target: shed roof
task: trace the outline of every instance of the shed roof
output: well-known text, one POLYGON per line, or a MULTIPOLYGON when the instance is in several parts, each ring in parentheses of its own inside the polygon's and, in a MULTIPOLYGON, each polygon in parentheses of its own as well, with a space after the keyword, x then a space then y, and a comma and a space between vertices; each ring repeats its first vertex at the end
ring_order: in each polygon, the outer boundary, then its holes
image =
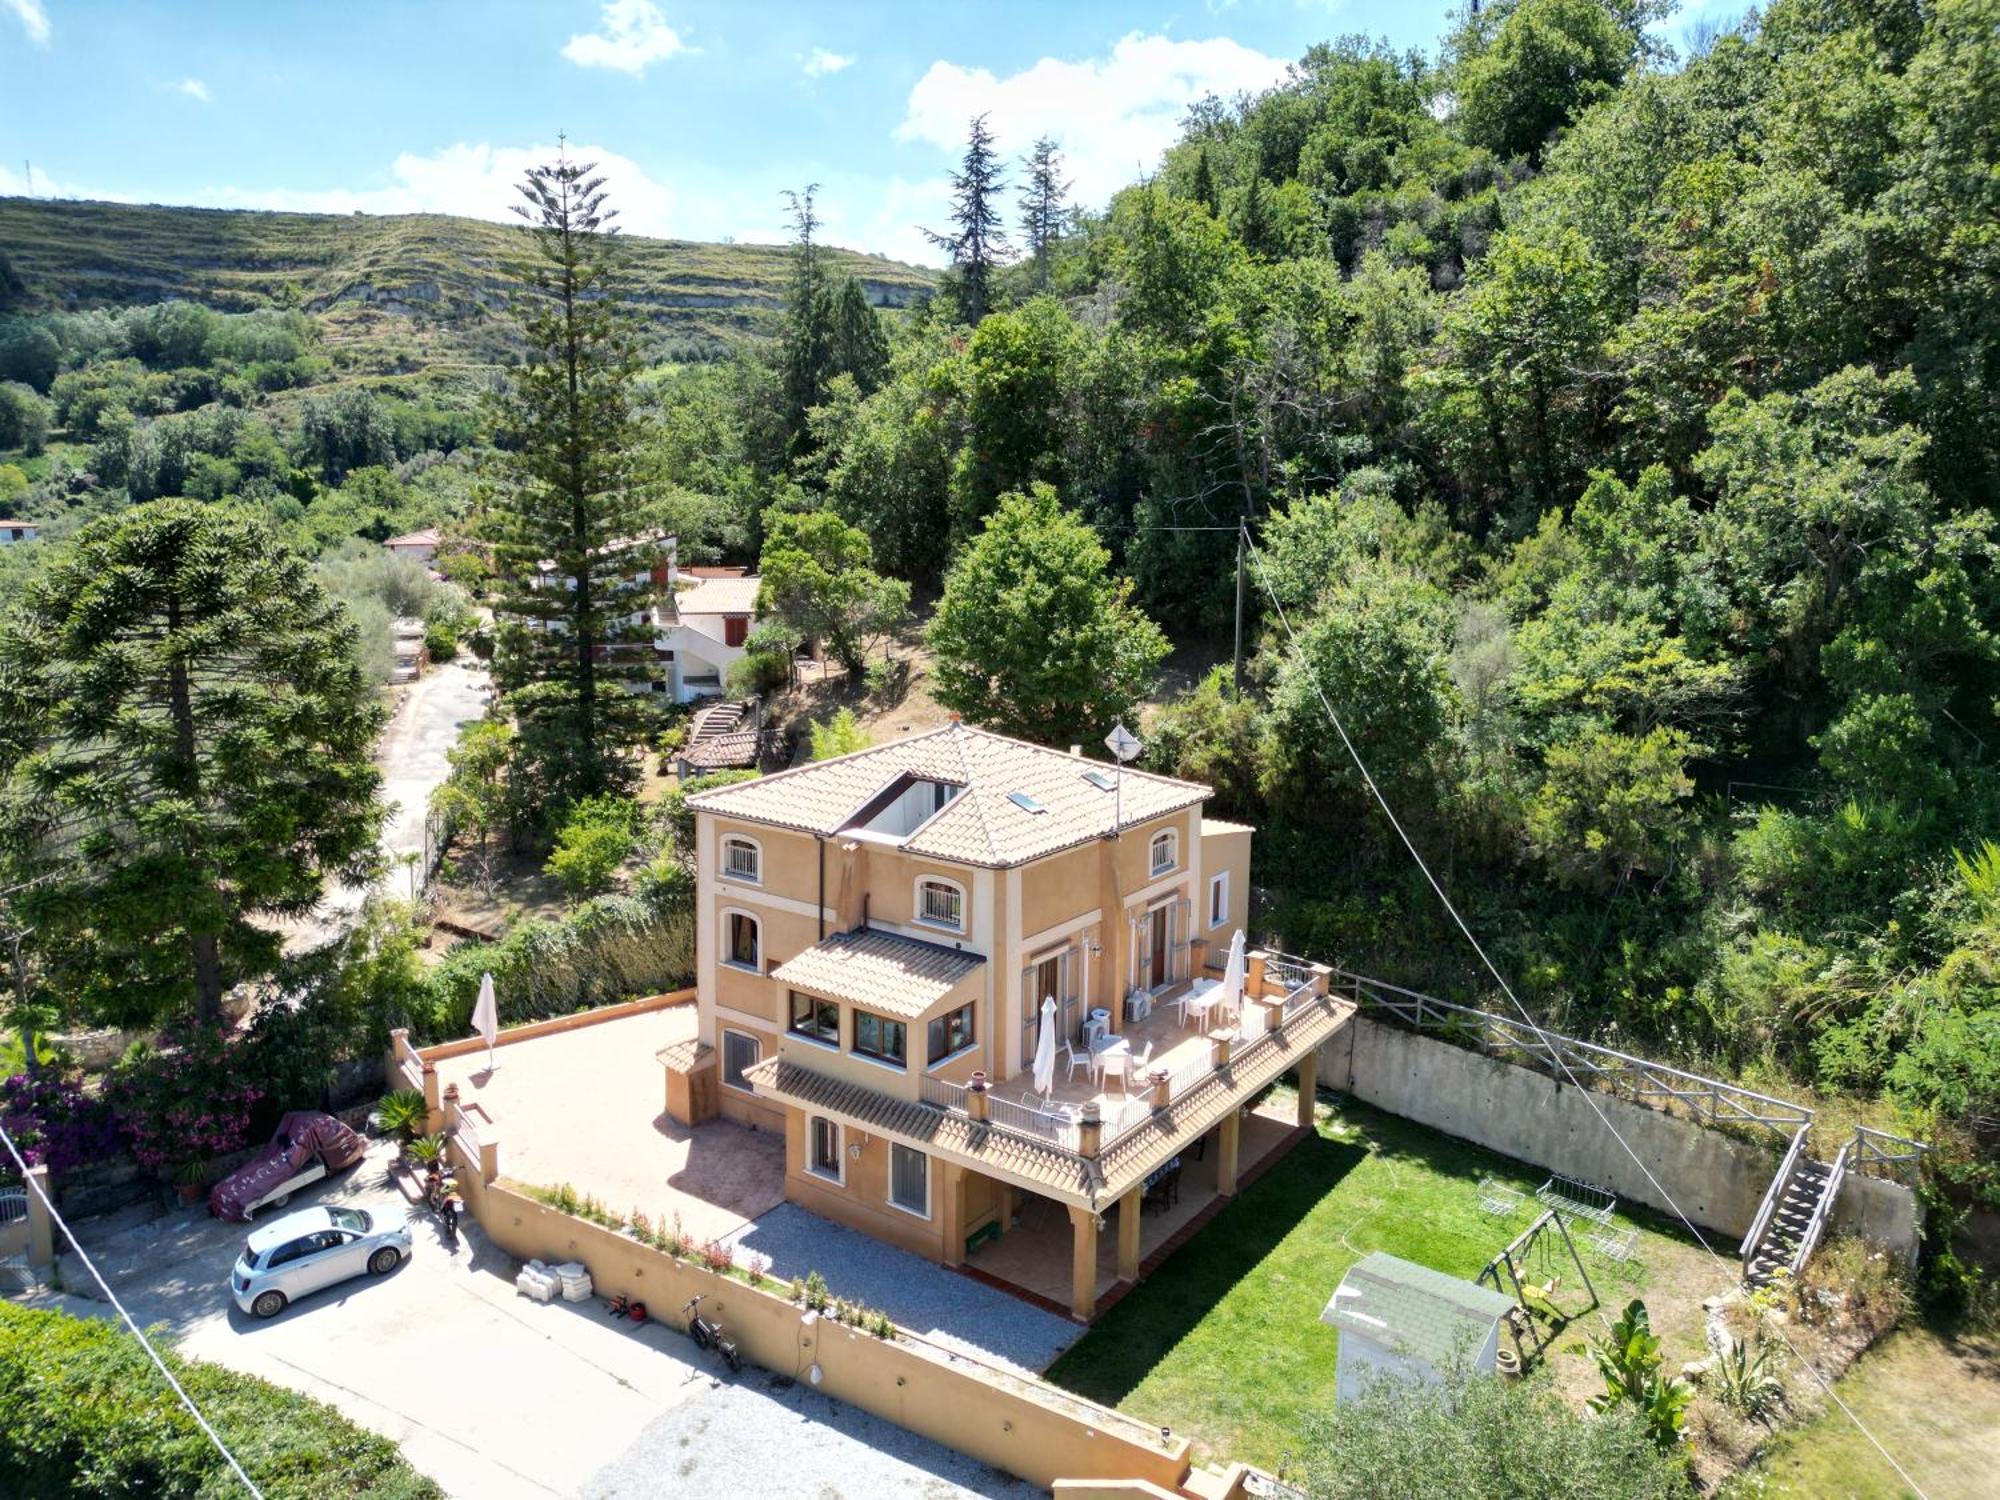
POLYGON ((892 1016, 914 1020, 951 992, 963 979, 983 966, 985 957, 875 929, 834 933, 786 962, 771 974, 776 982, 892 1016))
POLYGON ((956 786, 964 790, 901 842, 906 852, 959 863, 998 868, 1019 864, 1102 837, 1198 803, 1210 795, 1207 786, 1126 768, 1120 794, 1111 766, 956 722, 833 759, 693 796, 688 805, 700 810, 827 836, 846 828, 871 801, 904 776, 956 786), (1086 778, 1093 771, 1108 787, 1086 778), (1114 815, 1122 800, 1122 824, 1114 815))
POLYGON ((1476 1351, 1498 1321, 1515 1306, 1512 1299, 1487 1287, 1378 1251, 1353 1264, 1321 1315, 1321 1321, 1346 1332, 1352 1332, 1435 1366, 1444 1365, 1469 1345, 1476 1351))

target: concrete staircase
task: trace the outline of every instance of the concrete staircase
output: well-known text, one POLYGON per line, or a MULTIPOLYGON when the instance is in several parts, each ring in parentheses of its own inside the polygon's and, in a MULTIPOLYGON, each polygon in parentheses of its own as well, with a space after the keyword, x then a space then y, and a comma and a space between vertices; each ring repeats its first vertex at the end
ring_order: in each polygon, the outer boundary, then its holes
POLYGON ((1753 1289, 1769 1284, 1779 1273, 1799 1268, 1815 1247, 1839 1190, 1839 1165, 1820 1162, 1800 1152, 1787 1158, 1788 1170, 1782 1180, 1774 1183, 1769 1213, 1744 1247, 1744 1283, 1753 1289))

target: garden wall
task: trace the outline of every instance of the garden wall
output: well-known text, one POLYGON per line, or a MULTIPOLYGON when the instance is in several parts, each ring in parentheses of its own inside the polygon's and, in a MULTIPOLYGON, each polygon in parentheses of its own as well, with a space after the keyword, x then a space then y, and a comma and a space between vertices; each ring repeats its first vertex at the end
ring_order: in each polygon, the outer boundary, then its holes
POLYGON ((747 1359, 781 1375, 805 1381, 818 1365, 817 1389, 1048 1490, 1060 1479, 1145 1480, 1175 1494, 1190 1468, 1188 1439, 1176 1436, 1165 1441, 1148 1425, 1063 1392, 1037 1379, 998 1369, 904 1333, 892 1342, 809 1312, 788 1300, 783 1282, 762 1289, 640 1244, 626 1235, 557 1211, 528 1197, 503 1179, 486 1183, 461 1160, 458 1181, 489 1239, 516 1258, 585 1263, 599 1294, 622 1293, 647 1303, 650 1314, 680 1327, 680 1308, 699 1293, 706 1313, 718 1319, 747 1359))
MULTIPOLYGON (((1330 1083, 1345 1078, 1348 1093, 1367 1103, 1536 1166, 1604 1186, 1620 1196, 1671 1215, 1674 1210, 1597 1116, 1601 1111, 1689 1219, 1723 1239, 1713 1247, 1731 1257, 1754 1220, 1783 1154, 1775 1137, 1768 1148, 1602 1092, 1590 1092, 1536 1071, 1357 1015, 1322 1050, 1321 1078, 1330 1083)), ((1913 1192, 1897 1183, 1850 1174, 1832 1223, 1835 1231, 1865 1235, 1906 1256, 1914 1252, 1920 1223, 1913 1192)))

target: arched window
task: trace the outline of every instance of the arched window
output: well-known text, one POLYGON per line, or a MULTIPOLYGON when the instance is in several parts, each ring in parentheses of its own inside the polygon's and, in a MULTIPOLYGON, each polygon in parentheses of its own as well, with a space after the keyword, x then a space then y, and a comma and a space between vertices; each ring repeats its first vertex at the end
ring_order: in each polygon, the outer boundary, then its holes
POLYGON ((722 872, 725 879, 743 883, 758 884, 761 879, 761 848, 757 841, 746 836, 732 835, 722 840, 722 872))
POLYGON ((1177 866, 1177 834, 1170 830, 1155 834, 1150 843, 1150 873, 1156 876, 1172 871, 1177 866))
POLYGON ((954 882, 936 877, 922 877, 916 883, 915 919, 918 923, 957 932, 965 931, 965 905, 963 889, 954 882))
POLYGON ((739 909, 728 909, 721 914, 723 925, 721 961, 731 966, 761 972, 761 924, 755 916, 739 909))

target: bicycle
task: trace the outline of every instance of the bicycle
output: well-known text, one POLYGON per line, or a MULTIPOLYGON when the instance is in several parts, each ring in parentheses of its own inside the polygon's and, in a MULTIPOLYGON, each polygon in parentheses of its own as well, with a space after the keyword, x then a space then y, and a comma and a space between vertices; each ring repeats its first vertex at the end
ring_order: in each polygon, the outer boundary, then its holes
POLYGON ((688 1320, 688 1332, 699 1348, 720 1354, 732 1374, 740 1371, 741 1362, 736 1343, 726 1337, 722 1325, 717 1321, 703 1317, 699 1312, 699 1303, 704 1299, 704 1295, 696 1295, 684 1306, 683 1311, 688 1320))

